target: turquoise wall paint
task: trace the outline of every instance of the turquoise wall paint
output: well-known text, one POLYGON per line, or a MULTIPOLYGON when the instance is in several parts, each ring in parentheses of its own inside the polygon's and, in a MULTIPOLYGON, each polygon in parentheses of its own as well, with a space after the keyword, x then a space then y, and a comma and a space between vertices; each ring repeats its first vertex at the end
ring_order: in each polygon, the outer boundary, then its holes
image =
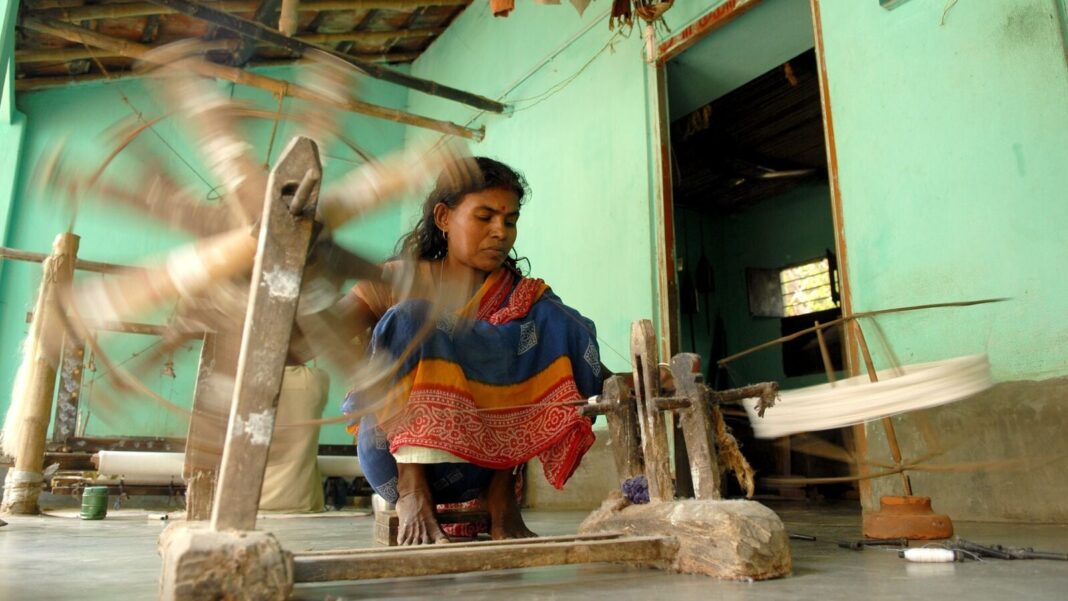
MULTIPOLYGON (((829 187, 824 183, 813 183, 802 186, 730 216, 714 218, 681 208, 676 215, 677 255, 685 258, 684 267, 693 273, 701 254, 701 228, 704 227, 705 252, 715 271, 716 289, 709 299, 714 310, 707 311, 701 298, 702 312, 693 318, 698 351, 707 362, 711 340, 706 333, 712 329, 706 320, 720 313, 725 323, 727 353, 732 354, 779 337, 781 333, 780 318, 754 317, 749 314, 746 268, 776 268, 820 257, 835 246, 831 216, 829 187)), ((781 348, 773 348, 742 358, 730 364, 732 384, 738 386, 771 380, 780 382, 785 389, 826 381, 823 375, 786 378, 783 371, 781 348)), ((690 350, 689 317, 682 315, 680 324, 680 348, 690 350)))
MULTIPOLYGON (((646 108, 647 74, 641 56, 642 45, 637 32, 602 52, 614 35, 608 28, 604 13, 596 14, 594 5, 581 19, 570 6, 545 6, 521 2, 507 19, 492 19, 486 3, 473 3, 411 67, 414 74, 517 105, 512 116, 478 115, 465 107, 414 93, 409 96, 410 111, 438 115, 460 123, 473 122, 486 125, 485 141, 470 146, 473 153, 503 160, 526 174, 533 192, 519 222, 518 252, 530 258, 532 275, 544 278, 563 299, 596 322, 604 364, 616 371, 629 371, 629 333, 632 320, 655 317, 655 266, 650 129, 646 108)), ((423 132, 409 130, 409 139, 424 138, 423 132)))
MULTIPOLYGON (((765 0, 713 34, 706 36, 667 64, 671 120, 678 119, 811 48, 814 44, 809 3, 804 0, 765 0), (759 44, 751 43, 758 38, 759 44)), ((679 9, 699 7, 710 3, 692 2, 687 4, 678 3, 666 14, 670 17, 679 9)), ((671 23, 679 22, 676 14, 671 23)))
MULTIPOLYGON (((1006 296, 1012 301, 982 307, 888 316, 879 320, 901 362, 912 363, 980 352, 988 353, 996 380, 1006 381, 988 393, 945 407, 895 419, 905 457, 915 457, 932 450, 914 426, 920 417, 932 425, 947 453, 937 462, 978 462, 1028 458, 1039 461, 1030 472, 1025 463, 1006 470, 988 468, 952 473, 914 473, 913 490, 933 498, 937 509, 957 519, 1062 522, 1068 520, 1062 501, 1068 493, 1063 459, 1068 453, 1063 377, 1068 371, 1068 323, 1064 318, 1068 284, 1062 274, 1068 255, 1064 232, 1068 225, 1064 133, 1068 128, 1064 6, 1059 0, 1012 0, 956 3, 943 18, 943 3, 909 2, 890 12, 872 2, 820 1, 827 77, 838 152, 841 201, 855 311, 925 303, 1006 296)), ((869 451, 878 461, 890 458, 881 429, 868 426, 869 451)), ((872 495, 864 500, 870 509, 881 494, 901 494, 896 478, 872 481, 872 495)), ((876 360, 882 367, 889 362, 876 345, 876 360)))
POLYGON ((910 314, 880 319, 902 361, 915 362, 978 352, 989 353, 995 376, 1000 380, 1050 377, 1068 374, 1068 323, 1063 318, 1068 285, 1060 272, 1068 257, 1063 233, 1068 225, 1068 203, 1063 202, 1068 173, 1064 168, 1064 132, 1068 130, 1068 77, 1058 3, 1054 0, 957 3, 948 13, 941 27, 942 6, 912 1, 890 12, 863 2, 823 2, 822 15, 827 70, 839 160, 839 176, 854 307, 857 311, 922 303, 1009 296, 1011 302, 979 308, 910 314))
MULTIPOLYGON (((20 95, 17 103, 26 116, 26 142, 22 152, 25 167, 19 174, 15 193, 1 198, 11 204, 10 224, 3 245, 46 253, 55 235, 66 228, 69 218, 65 210, 34 187, 34 168, 43 152, 63 138, 87 164, 101 157, 104 143, 100 135, 115 122, 132 114, 122 95, 149 117, 159 111, 141 80, 126 81, 75 86, 20 95)), ((152 256, 183 241, 186 237, 128 212, 106 207, 81 210, 74 231, 82 237, 80 256, 85 259, 126 263, 152 256)), ((144 400, 119 401, 110 410, 106 401, 110 394, 105 379, 100 377, 85 391, 93 397, 94 410, 86 433, 98 435, 184 436, 185 420, 144 400)), ((39 279, 39 265, 7 262, 0 278, 0 348, 9 349, 0 359, 0 390, 9 391, 18 359, 16 350, 27 330, 23 314, 31 309, 39 279)), ((159 151, 171 172, 179 174, 200 193, 207 195, 215 181, 199 161, 177 123, 165 121, 154 128, 161 138, 174 147, 209 183, 204 183, 153 135, 146 132, 129 151, 136 154, 139 148, 159 151)), ((400 209, 395 207, 338 233, 339 240, 379 260, 387 257, 400 230, 400 209)), ((175 355, 177 380, 161 376, 158 364, 146 370, 145 381, 158 392, 182 406, 189 406, 200 344, 192 344, 175 355)), ((403 143, 403 127, 354 115, 344 119, 344 132, 373 154, 383 154, 400 148, 403 143)), ((335 144, 322 149, 326 185, 359 162, 352 152, 335 144)), ((362 94, 368 101, 403 108, 407 94, 404 89, 370 80, 363 83, 362 94)), ((122 360, 156 341, 142 336, 111 335, 107 344, 114 357, 122 360)), ((224 92, 264 107, 275 109, 278 102, 267 93, 219 83, 224 92)), ((252 122, 244 128, 258 154, 265 155, 270 135, 270 122, 252 122)), ((283 122, 277 133, 271 159, 275 160, 297 128, 283 122)), ((326 415, 337 415, 345 384, 334 377, 326 415)), ((351 439, 340 425, 323 428, 322 442, 341 443, 351 439)), ((293 75, 290 68, 263 69, 262 73, 287 80, 293 75)), ((113 167, 118 173, 132 168, 133 161, 121 160, 113 167)), ((8 394, 1 394, 0 411, 6 411, 8 394)), ((158 322, 166 318, 166 312, 143 320, 158 322)), ((78 277, 100 277, 83 273, 78 277)))
MULTIPOLYGON (((15 108, 13 85, 14 24, 18 3, 14 0, 9 0, 0 5, 0 236, 5 236, 8 228, 15 184, 20 165, 21 151, 25 128, 23 115, 15 108)), ((4 262, 0 261, 0 278, 4 270, 4 262)))

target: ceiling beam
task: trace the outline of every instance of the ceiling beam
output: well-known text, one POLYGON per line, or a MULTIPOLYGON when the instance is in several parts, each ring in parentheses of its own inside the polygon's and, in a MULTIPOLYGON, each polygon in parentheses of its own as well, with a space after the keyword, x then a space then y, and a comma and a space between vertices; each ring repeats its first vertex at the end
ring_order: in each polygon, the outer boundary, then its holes
MULTIPOLYGON (((134 2, 63 7, 24 11, 27 17, 46 17, 75 22, 103 19, 134 18, 155 15, 166 15, 179 13, 175 9, 158 5, 151 2, 134 2)), ((298 7, 298 12, 315 12, 324 11, 381 9, 399 11, 406 11, 425 6, 466 6, 472 0, 304 0, 298 7)), ((254 13, 260 4, 259 0, 223 0, 211 4, 213 8, 227 12, 254 13)))
POLYGON ((428 94, 455 101, 483 110, 498 113, 505 113, 506 105, 488 98, 403 73, 375 64, 364 62, 351 55, 285 35, 261 24, 190 0, 152 0, 157 4, 171 8, 258 41, 275 45, 299 53, 318 51, 327 53, 344 60, 369 76, 428 94))
POLYGON ((382 44, 387 43, 391 40, 396 40, 429 37, 435 37, 444 32, 445 28, 423 28, 419 29, 405 29, 393 31, 358 31, 302 34, 294 37, 300 40, 316 44, 330 44, 348 41, 360 42, 370 44, 382 44))
MULTIPOLYGON (((28 92, 46 89, 98 82, 141 78, 150 75, 140 71, 129 70, 119 71, 112 70, 108 74, 98 73, 89 73, 77 76, 60 76, 26 77, 15 80, 15 92, 28 92)), ((391 53, 387 55, 364 55, 365 60, 386 63, 408 62, 417 57, 419 53, 391 53)), ((266 61, 252 61, 248 63, 247 68, 286 66, 297 64, 305 64, 310 62, 302 59, 291 61, 270 60, 266 61)), ((119 55, 98 49, 98 58, 115 57, 119 55)))
MULTIPOLYGON (((265 76, 248 71, 205 61, 194 60, 189 62, 191 70, 203 76, 212 77, 267 91, 273 94, 287 96, 381 119, 433 130, 450 135, 455 135, 480 141, 484 135, 483 129, 474 129, 357 100, 334 100, 294 83, 265 76)), ((91 30, 53 19, 24 18, 21 24, 23 28, 94 47, 112 51, 124 57, 145 61, 161 60, 158 54, 150 52, 150 47, 129 40, 114 38, 91 30)))
MULTIPOLYGON (((49 48, 18 50, 15 53, 16 64, 31 63, 56 63, 90 59, 109 59, 125 57, 121 53, 95 48, 87 48, 82 45, 62 48, 49 48)), ((395 63, 410 62, 418 56, 419 52, 394 52, 392 53, 362 53, 357 55, 361 60, 378 63, 395 63)), ((201 42, 197 49, 204 52, 213 51, 234 51, 239 45, 239 39, 221 39, 201 42)), ((251 61, 245 66, 253 67, 303 64, 307 62, 299 59, 275 59, 251 61)), ((147 46, 151 51, 163 47, 158 45, 147 46)))
MULTIPOLYGON (((281 0, 261 0, 253 16, 254 21, 270 27, 276 17, 281 0)), ((234 52, 228 62, 231 66, 243 67, 248 63, 255 51, 257 46, 254 40, 247 38, 241 38, 239 47, 234 52)))
MULTIPOLYGON (((299 39, 315 43, 336 43, 346 41, 353 41, 371 44, 381 44, 393 39, 405 39, 436 36, 443 32, 442 28, 403 30, 393 32, 381 32, 359 31, 299 35, 299 39)), ((97 58, 113 58, 122 55, 98 49, 87 49, 83 46, 76 47, 27 49, 16 50, 15 57, 17 63, 45 62, 67 62, 77 60, 97 58)), ((384 63, 408 62, 418 57, 419 52, 404 52, 402 53, 365 53, 353 54, 359 59, 367 62, 384 63)), ((203 41, 199 47, 204 51, 234 51, 242 44, 240 39, 218 39, 203 41)), ((275 62, 279 64, 285 61, 280 60, 275 62)))

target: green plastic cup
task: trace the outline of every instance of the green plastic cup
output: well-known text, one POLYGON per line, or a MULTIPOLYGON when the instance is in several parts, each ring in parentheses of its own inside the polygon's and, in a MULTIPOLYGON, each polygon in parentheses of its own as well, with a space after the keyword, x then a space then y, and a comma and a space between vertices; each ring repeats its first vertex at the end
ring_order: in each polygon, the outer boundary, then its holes
POLYGON ((108 487, 104 486, 86 487, 83 492, 80 516, 82 520, 100 520, 105 518, 107 513, 108 495, 108 487))

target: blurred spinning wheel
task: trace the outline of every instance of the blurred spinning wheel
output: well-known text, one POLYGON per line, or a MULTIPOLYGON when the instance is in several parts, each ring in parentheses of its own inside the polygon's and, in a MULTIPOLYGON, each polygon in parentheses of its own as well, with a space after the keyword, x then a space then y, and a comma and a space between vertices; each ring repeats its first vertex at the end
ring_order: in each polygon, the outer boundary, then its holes
MULTIPOLYGON (((194 46, 181 44, 154 51, 165 54, 166 66, 152 70, 148 86, 165 112, 151 119, 137 114, 113 127, 104 160, 91 168, 80 167, 66 146, 56 148, 42 166, 43 186, 76 209, 90 199, 134 210, 195 240, 112 276, 83 282, 62 294, 65 334, 88 344, 117 386, 136 391, 175 411, 183 411, 148 388, 137 373, 128 371, 99 347, 92 332, 101 325, 127 321, 173 306, 174 314, 162 330, 162 343, 153 350, 153 357, 164 356, 182 344, 207 334, 196 398, 193 420, 186 449, 195 462, 198 451, 206 452, 205 467, 216 464, 233 389, 242 330, 249 303, 249 286, 268 186, 268 175, 249 139, 246 120, 275 120, 267 152, 269 157, 280 120, 295 126, 300 134, 282 154, 303 153, 313 167, 283 184, 282 194, 316 205, 313 243, 306 259, 295 324, 298 336, 291 350, 302 358, 321 356, 333 363, 352 385, 369 386, 389 373, 390 365, 371 365, 353 342, 344 311, 337 304, 343 282, 353 279, 382 279, 382 271, 371 259, 337 245, 331 236, 337 229, 429 184, 439 174, 457 186, 481 174, 457 147, 447 143, 431 149, 411 149, 376 160, 340 133, 343 112, 310 105, 288 111, 260 109, 225 96, 211 82, 196 75, 194 46), (205 201, 172 170, 176 164, 137 139, 166 118, 177 130, 189 136, 198 158, 219 183, 217 202, 205 201), (319 192, 322 172, 314 139, 323 144, 341 143, 366 161, 319 192), (113 165, 123 162, 121 173, 113 165)), ((342 105, 358 87, 352 67, 324 54, 306 57, 312 61, 299 72, 300 85, 342 105)), ((390 283, 404 288, 414 270, 400 268, 400 281, 390 283)), ((44 337, 59 345, 63 332, 44 332, 44 337)))

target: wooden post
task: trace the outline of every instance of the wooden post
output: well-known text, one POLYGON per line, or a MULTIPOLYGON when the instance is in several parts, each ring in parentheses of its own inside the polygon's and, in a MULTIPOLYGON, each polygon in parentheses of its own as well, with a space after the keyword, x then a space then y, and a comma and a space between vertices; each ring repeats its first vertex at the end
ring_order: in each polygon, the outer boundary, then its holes
POLYGON ((712 439, 713 431, 708 396, 705 391, 700 372, 700 356, 693 353, 680 353, 671 359, 671 369, 678 395, 689 399, 689 406, 679 410, 685 443, 689 458, 689 468, 693 486, 694 498, 699 499, 721 499, 719 483, 719 469, 717 452, 712 439))
POLYGON ((605 413, 618 477, 620 484, 644 473, 644 469, 640 445, 640 437, 636 404, 623 377, 613 375, 604 382, 602 400, 612 405, 610 410, 605 413))
MULTIPOLYGON (((887 438, 893 460, 896 468, 900 468, 902 464, 902 456, 891 417, 887 416, 881 419, 887 438)), ((872 383, 878 382, 878 378, 859 320, 853 320, 858 341, 866 367, 869 378, 872 383)), ((911 484, 906 472, 900 472, 903 483, 905 496, 912 496, 911 484)))
POLYGON ((294 36, 298 28, 298 23, 299 17, 298 15, 300 0, 282 0, 278 23, 278 30, 283 34, 290 37, 294 36))
POLYGON ((633 323, 631 337, 631 349, 633 360, 634 380, 646 478, 651 502, 674 500, 674 488, 671 475, 665 421, 661 410, 657 407, 656 400, 660 390, 658 357, 655 333, 650 320, 640 320, 633 323))
POLYGON ((25 404, 18 413, 16 428, 7 432, 17 432, 15 464, 8 472, 5 482, 4 496, 0 508, 1 514, 39 514, 38 500, 41 488, 46 436, 52 412, 52 400, 55 392, 56 372, 63 333, 57 300, 61 290, 70 287, 80 237, 68 232, 55 237, 52 255, 43 262, 42 277, 35 309, 35 321, 30 331, 31 341, 23 361, 27 361, 22 397, 11 401, 25 404))
POLYGON ((232 383, 236 372, 240 343, 240 334, 234 330, 219 334, 206 332, 203 341, 197 379, 194 392, 189 430, 186 439, 183 475, 186 482, 186 516, 189 521, 210 519, 222 450, 224 446, 229 404, 233 389, 232 383))
POLYGON ((254 530, 264 473, 274 426, 274 419, 309 246, 322 171, 316 145, 309 138, 297 138, 289 144, 269 178, 241 345, 227 434, 212 514, 211 530, 254 530), (290 205, 303 207, 296 216, 290 213, 290 205), (306 193, 309 197, 299 198, 300 193, 306 193), (301 184, 309 181, 315 182, 309 186, 301 184))

